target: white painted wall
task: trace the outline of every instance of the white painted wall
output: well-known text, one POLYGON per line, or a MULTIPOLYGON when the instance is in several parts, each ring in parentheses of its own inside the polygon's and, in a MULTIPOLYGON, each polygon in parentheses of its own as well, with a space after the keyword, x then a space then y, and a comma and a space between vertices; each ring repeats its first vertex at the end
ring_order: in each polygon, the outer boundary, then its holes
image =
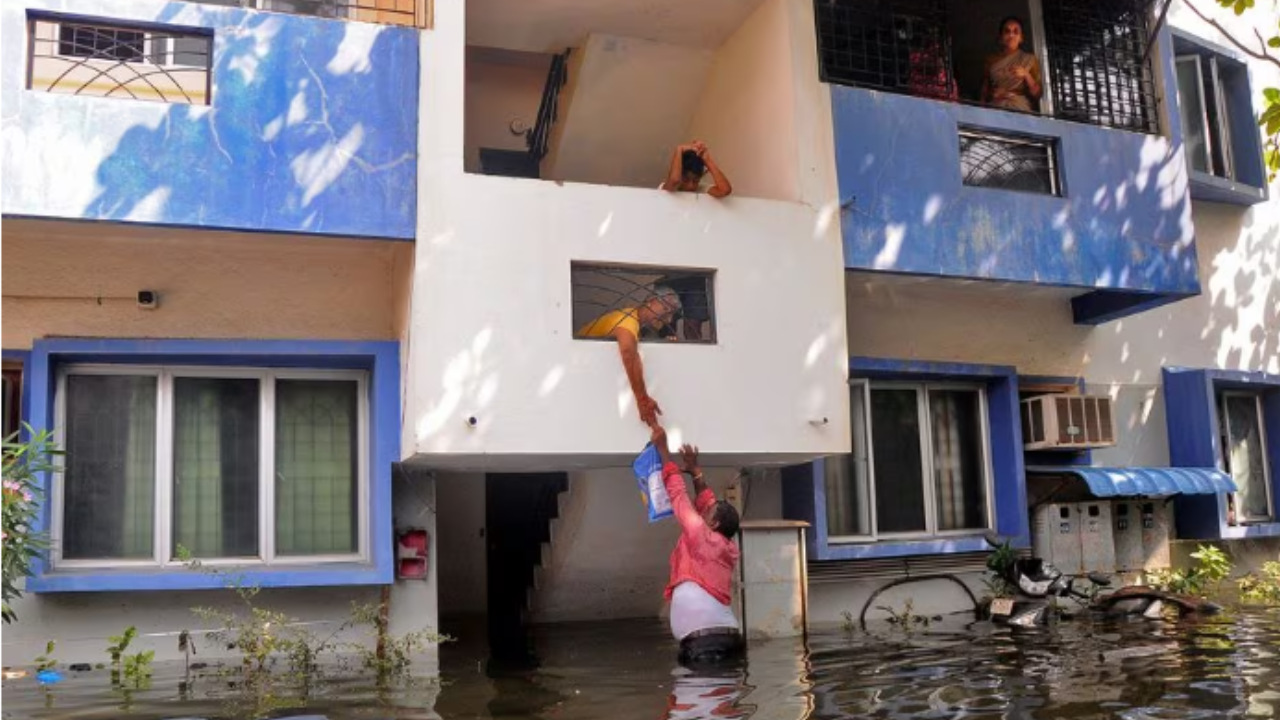
MULTIPOLYGON (((548 561, 538 573, 539 588, 533 593, 532 618, 535 622, 552 622, 664 616, 665 612, 664 589, 669 578, 669 558, 680 532, 673 517, 650 524, 630 468, 612 468, 570 473, 570 487, 561 497, 561 514, 552 524, 552 542, 544 557, 548 561)), ((738 472, 733 468, 706 468, 705 475, 709 486, 721 499, 738 472)), ((758 505, 768 505, 767 492, 761 491, 758 505)), ((691 493, 693 483, 686 481, 691 493)))
POLYGON ((712 61, 711 51, 615 35, 592 34, 570 55, 573 62, 551 149, 541 165, 544 179, 650 188, 656 188, 665 176, 675 144, 689 140, 684 136, 712 61))
POLYGON ((799 200, 797 169, 796 98, 786 0, 766 0, 717 51, 686 136, 706 141, 713 157, 731 181, 736 195, 784 200, 799 200))
POLYGON ((534 127, 550 63, 550 55, 538 53, 519 53, 483 48, 469 48, 467 53, 465 112, 465 171, 478 172, 480 168, 479 148, 488 148, 522 151, 528 149, 525 135, 511 132, 512 123, 518 122, 530 130, 534 127))
POLYGON ((419 240, 416 259, 404 446, 438 467, 497 470, 622 465, 646 442, 616 350, 611 344, 572 340, 569 270, 573 260, 715 268, 719 343, 713 346, 649 345, 643 351, 651 394, 661 403, 674 440, 692 436, 717 463, 777 462, 843 451, 849 447, 841 251, 831 214, 805 204, 734 197, 723 203, 708 197, 648 190, 470 175, 463 173, 463 120, 453 111, 463 100, 464 43, 459 28, 466 8, 450 5, 437 8, 437 31, 422 35, 424 92, 420 120, 419 240), (816 427, 809 421, 825 417, 830 424, 816 427), (478 418, 477 428, 466 426, 469 415, 478 418))
POLYGON ((1023 374, 1084 377, 1090 392, 1112 395, 1116 400, 1117 423, 1122 433, 1117 447, 1095 451, 1094 462, 1099 465, 1167 465, 1169 461, 1160 372, 1165 365, 1280 372, 1280 234, 1280 218, 1274 200, 1248 210, 1210 203, 1193 202, 1203 294, 1176 303, 1098 327, 1073 325, 1067 291, 983 283, 900 279, 861 273, 849 275, 846 295, 851 355, 1013 365, 1023 374))

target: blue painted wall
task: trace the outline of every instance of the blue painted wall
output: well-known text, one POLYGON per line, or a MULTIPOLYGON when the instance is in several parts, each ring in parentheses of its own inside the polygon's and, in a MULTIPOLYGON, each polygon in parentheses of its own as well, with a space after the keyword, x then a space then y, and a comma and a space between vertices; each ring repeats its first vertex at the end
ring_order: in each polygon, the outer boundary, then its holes
MULTIPOLYGON (((235 576, 250 586, 277 587, 388 584, 393 581, 391 483, 392 464, 399 461, 401 427, 399 342, 386 341, 195 340, 70 339, 36 340, 24 369, 24 402, 32 426, 39 429, 54 427, 56 376, 59 365, 74 363, 139 364, 363 369, 369 371, 369 516, 367 520, 370 536, 368 563, 284 563, 237 568, 235 576)), ((226 577, 176 568, 83 569, 52 571, 38 558, 26 586, 32 593, 53 592, 200 589, 226 587, 226 577)), ((35 530, 46 531, 51 521, 51 503, 60 500, 50 494, 50 477, 42 477, 45 502, 35 530)))
MULTIPOLYGON (((1010 281, 1166 295, 1171 299, 1200 292, 1186 177, 1179 130, 1168 138, 958 104, 831 85, 839 195, 846 266, 853 269, 1010 281), (957 131, 960 125, 1057 140, 1063 198, 962 185, 957 131)), ((1167 33, 1160 44, 1166 53, 1170 46, 1167 33)))
POLYGON ((415 228, 418 77, 418 31, 411 29, 175 2, 88 0, 28 0, 3 4, 3 64, 0 99, 5 109, 5 185, 1 203, 5 214, 80 219, 130 220, 172 225, 322 234, 412 240, 415 228), (75 16, 200 29, 214 33, 212 106, 175 105, 141 100, 72 96, 26 90, 27 17, 43 13, 71 13, 75 16))

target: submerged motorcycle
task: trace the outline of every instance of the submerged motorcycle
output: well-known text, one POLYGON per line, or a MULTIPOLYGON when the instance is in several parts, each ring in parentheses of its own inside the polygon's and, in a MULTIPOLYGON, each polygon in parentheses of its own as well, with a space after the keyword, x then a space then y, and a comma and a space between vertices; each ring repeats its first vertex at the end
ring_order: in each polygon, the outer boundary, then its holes
POLYGON ((1106 593, 1112 582, 1111 577, 1100 573, 1089 573, 1083 578, 1087 583, 1082 590, 1077 584, 1078 578, 1066 575, 1038 557, 1014 557, 1007 542, 1000 543, 987 539, 997 549, 987 566, 1017 591, 1014 598, 994 598, 990 607, 991 621, 1019 627, 1028 627, 1046 624, 1057 615, 1068 616, 1072 614, 1059 606, 1058 599, 1071 598, 1081 608, 1107 616, 1139 616, 1151 619, 1162 617, 1166 607, 1175 608, 1179 614, 1212 614, 1221 610, 1220 606, 1202 599, 1169 593, 1142 585, 1128 586, 1106 593))

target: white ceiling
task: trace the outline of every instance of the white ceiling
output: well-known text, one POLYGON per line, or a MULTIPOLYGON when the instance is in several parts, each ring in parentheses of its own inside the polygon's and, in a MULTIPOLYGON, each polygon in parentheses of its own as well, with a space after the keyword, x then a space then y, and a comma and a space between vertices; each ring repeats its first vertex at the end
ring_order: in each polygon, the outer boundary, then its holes
POLYGON ((604 33, 708 49, 718 48, 760 4, 763 0, 470 0, 467 4, 467 44, 536 52, 559 52, 579 44, 590 33, 604 33))

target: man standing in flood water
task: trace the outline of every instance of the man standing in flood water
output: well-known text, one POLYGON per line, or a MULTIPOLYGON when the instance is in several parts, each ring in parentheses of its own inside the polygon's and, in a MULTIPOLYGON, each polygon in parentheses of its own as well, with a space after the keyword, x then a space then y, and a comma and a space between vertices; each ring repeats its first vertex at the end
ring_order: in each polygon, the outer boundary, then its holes
POLYGON ((682 473, 670 457, 665 428, 655 424, 650 439, 662 458, 663 478, 673 512, 681 527, 681 535, 670 558, 671 572, 665 595, 670 602, 670 621, 673 634, 680 643, 679 661, 683 664, 712 663, 736 659, 744 654, 745 644, 730 605, 732 573, 739 559, 739 550, 733 539, 738 532, 739 516, 732 504, 717 500, 704 481, 696 447, 686 444, 680 448, 685 470, 693 476, 696 500, 690 502, 682 473))

